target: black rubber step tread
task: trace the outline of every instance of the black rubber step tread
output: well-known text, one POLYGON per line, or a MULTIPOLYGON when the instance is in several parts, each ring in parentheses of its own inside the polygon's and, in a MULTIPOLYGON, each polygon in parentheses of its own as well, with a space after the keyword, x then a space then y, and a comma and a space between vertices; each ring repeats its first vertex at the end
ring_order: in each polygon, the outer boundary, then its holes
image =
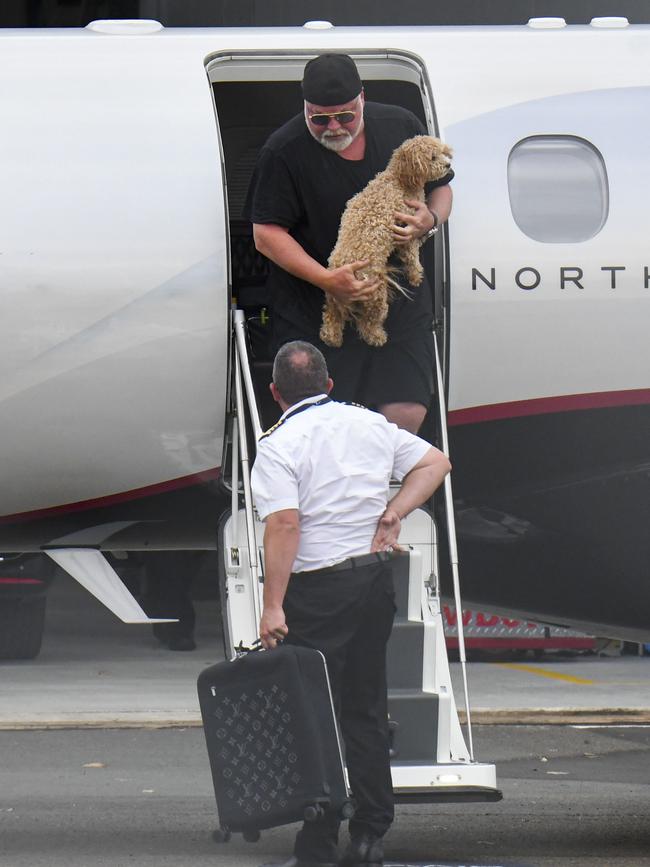
POLYGON ((387 647, 387 679, 389 690, 396 688, 421 690, 422 682, 424 627, 421 622, 401 621, 394 624, 392 634, 387 647))
POLYGON ((389 690, 388 703, 389 716, 394 729, 393 744, 395 751, 394 761, 397 765, 415 761, 435 764, 437 752, 438 720, 439 706, 437 694, 425 693, 420 690, 406 689, 389 690))
POLYGON ((405 556, 394 559, 392 568, 394 587, 395 591, 396 619, 405 620, 408 614, 408 597, 409 575, 409 558, 405 556))

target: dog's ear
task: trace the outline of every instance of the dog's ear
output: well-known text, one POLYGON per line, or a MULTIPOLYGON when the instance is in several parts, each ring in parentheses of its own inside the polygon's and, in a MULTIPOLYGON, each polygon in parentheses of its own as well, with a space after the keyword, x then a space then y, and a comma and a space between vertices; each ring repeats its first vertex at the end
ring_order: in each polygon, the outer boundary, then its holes
POLYGON ((441 142, 441 154, 449 158, 450 160, 453 156, 453 151, 451 147, 446 144, 441 142))
POLYGON ((395 176, 399 185, 403 188, 409 190, 416 190, 420 188, 429 180, 436 179, 446 174, 452 154, 451 148, 439 139, 431 136, 421 135, 407 140, 395 150, 389 164, 389 169, 395 176), (432 169, 437 163, 441 171, 432 173, 432 169))
POLYGON ((426 136, 416 136, 407 140, 398 148, 394 152, 390 162, 389 167, 396 175, 399 185, 404 188, 414 190, 420 188, 428 177, 431 163, 431 149, 429 145, 430 137, 426 136))
POLYGON ((439 168, 438 177, 443 177, 449 170, 453 153, 452 149, 445 143, 438 139, 431 139, 434 144, 432 148, 432 156, 431 154, 432 163, 437 163, 439 168))

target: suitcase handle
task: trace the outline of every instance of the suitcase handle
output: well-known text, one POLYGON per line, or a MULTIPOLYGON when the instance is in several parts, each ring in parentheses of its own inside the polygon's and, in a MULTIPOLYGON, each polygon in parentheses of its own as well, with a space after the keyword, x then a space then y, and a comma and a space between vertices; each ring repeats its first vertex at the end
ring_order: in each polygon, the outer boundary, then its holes
MULTIPOLYGON (((254 641, 250 647, 244 646, 242 641, 234 648, 235 654, 235 658, 239 658, 245 656, 250 653, 259 652, 264 650, 261 640, 259 638, 254 641)), ((276 647, 280 647, 283 643, 281 639, 277 639, 276 647)))
POLYGON ((264 649, 261 642, 259 638, 254 641, 250 647, 244 646, 243 643, 243 639, 234 649, 236 658, 239 658, 248 654, 261 651, 264 649))

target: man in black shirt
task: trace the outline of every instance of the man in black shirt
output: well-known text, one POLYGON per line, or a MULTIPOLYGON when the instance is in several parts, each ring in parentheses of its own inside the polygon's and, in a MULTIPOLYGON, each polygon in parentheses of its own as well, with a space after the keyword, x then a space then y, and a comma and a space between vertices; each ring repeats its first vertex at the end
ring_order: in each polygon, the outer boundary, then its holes
MULTIPOLYGON (((375 408, 400 426, 416 433, 424 419, 433 388, 432 298, 426 279, 419 287, 411 287, 412 299, 400 296, 391 303, 386 324, 388 341, 384 347, 368 347, 348 324, 342 348, 329 348, 318 339, 325 292, 345 302, 367 298, 377 286, 369 281, 356 279, 355 273, 367 263, 356 262, 328 271, 326 262, 336 241, 341 216, 348 200, 385 168, 394 150, 406 139, 426 132, 415 115, 400 107, 365 102, 362 85, 354 62, 344 54, 323 54, 306 64, 303 82, 304 114, 297 115, 271 136, 260 153, 247 199, 246 216, 252 221, 256 248, 271 261, 270 282, 275 349, 289 340, 304 339, 318 346, 325 356, 335 384, 336 400, 353 400, 375 408)), ((427 188, 427 202, 406 201, 414 213, 395 212, 394 236, 397 244, 430 236, 449 215, 451 208, 450 174, 427 188)))

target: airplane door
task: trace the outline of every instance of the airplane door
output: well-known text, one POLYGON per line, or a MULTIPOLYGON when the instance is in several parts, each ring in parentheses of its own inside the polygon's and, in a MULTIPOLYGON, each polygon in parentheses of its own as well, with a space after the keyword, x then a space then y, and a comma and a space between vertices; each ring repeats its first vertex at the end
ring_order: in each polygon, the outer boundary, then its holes
MULTIPOLYGON (((243 52, 229 52, 208 58, 207 70, 213 89, 227 180, 232 298, 245 311, 250 329, 252 374, 258 385, 258 398, 264 428, 275 422, 275 408, 267 389, 271 359, 268 355, 270 304, 265 287, 267 263, 255 250, 250 224, 243 218, 244 202, 258 153, 270 134, 302 109, 300 83, 304 66, 314 53, 300 52, 279 54, 243 52)), ((411 110, 432 134, 436 134, 437 126, 426 68, 412 57, 394 51, 374 52, 350 50, 358 67, 368 100, 396 104, 411 110)), ((443 233, 439 233, 434 244, 428 244, 425 253, 425 267, 434 295, 435 318, 441 338, 444 332, 446 301, 443 233)))

